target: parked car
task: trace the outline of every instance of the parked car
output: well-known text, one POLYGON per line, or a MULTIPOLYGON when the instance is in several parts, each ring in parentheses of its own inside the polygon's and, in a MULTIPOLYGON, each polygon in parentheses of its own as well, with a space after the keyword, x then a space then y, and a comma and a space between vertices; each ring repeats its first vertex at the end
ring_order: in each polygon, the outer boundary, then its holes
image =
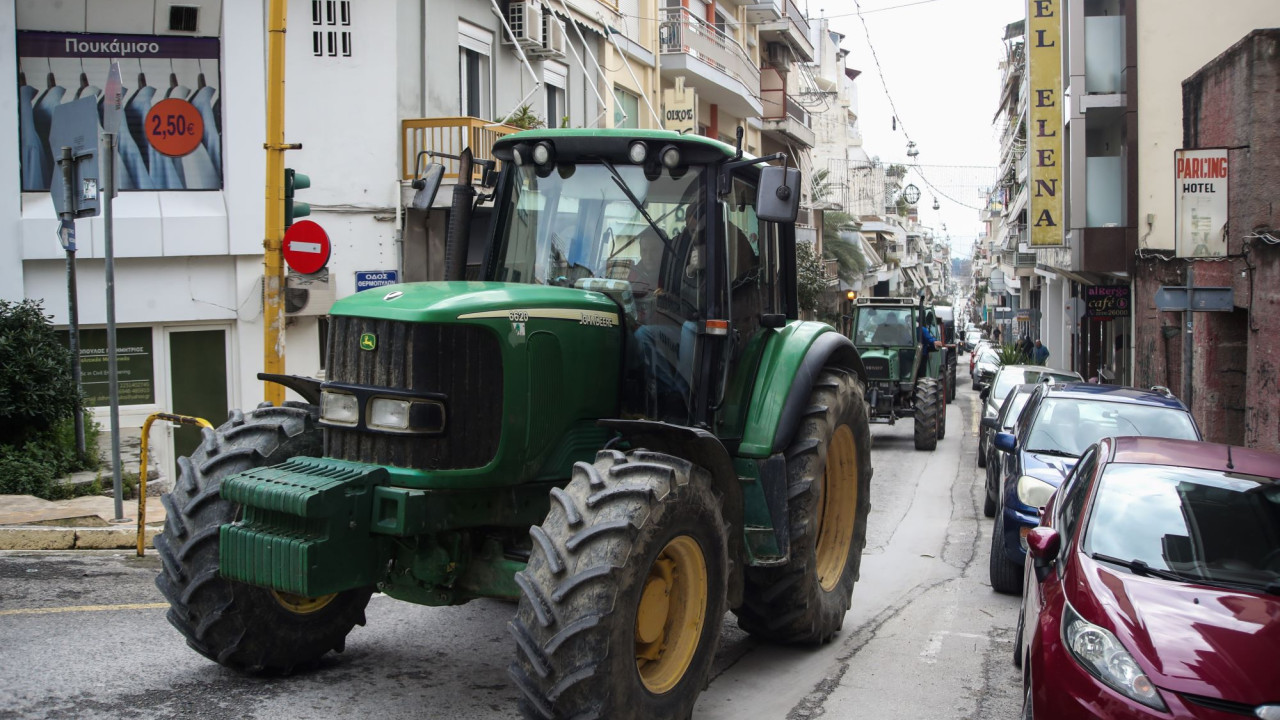
MULTIPOLYGON (((981 417, 984 421, 989 418, 994 419, 998 414, 1005 397, 1014 386, 1024 383, 1043 382, 1046 378, 1056 382, 1068 382, 1083 381, 1082 376, 1078 372, 1057 370, 1045 366, 1024 364, 999 366, 990 386, 981 390, 979 396, 983 401, 981 417)), ((989 456, 989 443, 992 433, 985 424, 979 427, 978 467, 986 467, 989 456)))
POLYGON ((1039 385, 1019 417, 1013 433, 997 433, 994 438, 995 448, 1009 454, 1004 460, 989 563, 990 582, 995 591, 1013 595, 1021 589, 1026 535, 1039 521, 1039 509, 1072 468, 1082 452, 1103 437, 1131 435, 1201 440, 1200 430, 1186 407, 1166 389, 1143 390, 1127 387, 1081 383, 1039 385))
POLYGON ((1000 367, 999 353, 994 345, 981 343, 971 356, 971 378, 973 389, 980 390, 988 385, 1000 367))
MULTIPOLYGON (((982 420, 982 428, 999 432, 1007 432, 1011 431, 1037 384, 1033 383, 1023 383, 1015 386, 1008 392, 996 418, 982 420)), ((979 456, 979 466, 986 468, 985 494, 983 511, 985 517, 994 517, 998 502, 1003 453, 995 449, 994 443, 988 443, 985 452, 985 461, 979 456)))
POLYGON ((963 349, 967 352, 972 352, 977 345, 983 338, 982 331, 975 329, 969 329, 965 331, 963 339, 963 349))
POLYGON ((1027 580, 1015 643, 1015 662, 1024 673, 1024 717, 1039 720, 1090 718, 1274 718, 1280 716, 1280 554, 1280 454, 1217 444, 1150 438, 1124 437, 1104 440, 1090 448, 1046 508, 1043 523, 1028 534, 1027 580))

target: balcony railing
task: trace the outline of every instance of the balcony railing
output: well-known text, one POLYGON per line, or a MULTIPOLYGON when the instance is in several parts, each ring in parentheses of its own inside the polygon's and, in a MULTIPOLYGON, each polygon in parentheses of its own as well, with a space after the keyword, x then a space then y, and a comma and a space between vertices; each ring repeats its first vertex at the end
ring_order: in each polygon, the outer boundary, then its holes
MULTIPOLYGON (((454 155, 460 154, 463 149, 470 148, 476 159, 489 159, 494 142, 500 137, 519 131, 516 127, 496 124, 479 118, 469 117, 439 117, 435 118, 407 118, 402 120, 402 180, 414 180, 418 154, 422 151, 434 151, 454 155)), ((444 180, 456 180, 458 176, 458 161, 447 158, 436 158, 445 167, 444 180)), ((473 166, 473 177, 479 179, 482 168, 473 166)))
POLYGON ((796 27, 801 36, 807 39, 810 34, 810 25, 794 0, 787 0, 783 5, 783 13, 796 27))
POLYGON ((659 27, 660 51, 664 54, 686 54, 692 56, 740 81, 750 92, 759 86, 759 73, 746 50, 732 37, 684 8, 673 8, 665 12, 665 19, 659 27))
POLYGON ((799 105, 788 91, 786 77, 773 68, 762 68, 761 73, 761 97, 763 108, 761 119, 766 120, 783 120, 789 117, 806 127, 810 127, 810 121, 809 114, 799 105))

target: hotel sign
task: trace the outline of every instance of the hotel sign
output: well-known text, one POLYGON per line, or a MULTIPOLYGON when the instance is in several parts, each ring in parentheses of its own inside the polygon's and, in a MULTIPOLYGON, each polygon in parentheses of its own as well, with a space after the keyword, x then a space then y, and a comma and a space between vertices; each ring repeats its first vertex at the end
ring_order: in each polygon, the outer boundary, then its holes
POLYGON ((1064 244, 1064 221, 1062 145, 1063 125, 1063 99, 1061 29, 1062 0, 1029 0, 1027 18, 1027 55, 1029 86, 1030 122, 1028 144, 1030 195, 1028 224, 1030 229, 1030 244, 1032 248, 1059 247, 1064 244))
POLYGON ((1226 148, 1207 149, 1180 149, 1175 151, 1175 251, 1177 257, 1221 257, 1227 254, 1225 229, 1228 218, 1229 202, 1229 154, 1226 148))

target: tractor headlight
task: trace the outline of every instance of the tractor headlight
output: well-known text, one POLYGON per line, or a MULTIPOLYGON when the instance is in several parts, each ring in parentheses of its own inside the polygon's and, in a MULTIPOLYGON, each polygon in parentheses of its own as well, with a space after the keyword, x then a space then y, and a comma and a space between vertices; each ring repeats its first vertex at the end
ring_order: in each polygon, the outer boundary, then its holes
POLYGON ((321 418, 326 422, 333 424, 355 426, 358 421, 358 406, 356 397, 349 393, 337 392, 329 390, 322 391, 321 418))
POLYGON ((1017 496, 1020 501, 1033 508, 1040 508, 1046 505, 1056 488, 1043 480, 1027 475, 1022 475, 1017 481, 1017 496))
POLYGON ((411 403, 407 400, 380 397, 373 399, 370 403, 367 423, 370 428, 384 430, 403 431, 408 429, 410 424, 409 416, 411 403))
POLYGON ((632 163, 637 164, 644 163, 647 157, 647 147, 645 143, 638 141, 633 143, 629 147, 629 159, 632 163))
POLYGON ((1089 672, 1111 688, 1143 704, 1163 712, 1168 711, 1157 689, 1116 637, 1106 629, 1083 620, 1069 604, 1064 603, 1062 629, 1064 643, 1076 661, 1089 672))

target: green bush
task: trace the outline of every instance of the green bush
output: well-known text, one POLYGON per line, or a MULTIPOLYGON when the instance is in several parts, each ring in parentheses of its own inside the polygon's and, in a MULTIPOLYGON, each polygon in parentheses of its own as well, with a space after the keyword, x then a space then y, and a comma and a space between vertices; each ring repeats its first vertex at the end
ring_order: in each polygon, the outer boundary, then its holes
POLYGON ((59 341, 52 326, 38 301, 27 299, 17 303, 0 300, 0 380, 0 445, 19 446, 51 429, 59 420, 72 418, 77 406, 79 390, 72 381, 70 352, 59 341))

